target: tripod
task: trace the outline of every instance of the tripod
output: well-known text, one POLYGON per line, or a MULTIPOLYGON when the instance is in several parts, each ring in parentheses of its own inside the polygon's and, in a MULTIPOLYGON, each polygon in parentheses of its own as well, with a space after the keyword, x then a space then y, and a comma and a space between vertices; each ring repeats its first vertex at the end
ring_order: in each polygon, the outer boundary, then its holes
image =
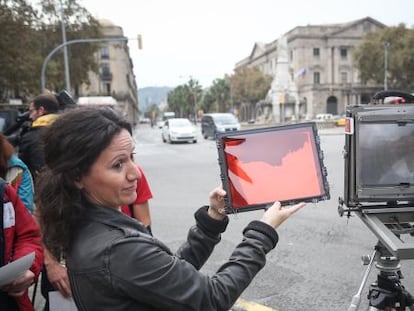
POLYGON ((361 294, 375 259, 376 259, 376 267, 379 271, 376 281, 371 284, 367 298, 369 299, 369 309, 367 310, 374 311, 380 310, 387 311, 403 311, 407 308, 412 311, 414 311, 414 299, 401 283, 401 279, 403 278, 400 268, 400 260, 396 257, 391 255, 387 249, 379 242, 378 242, 372 255, 357 294, 353 298, 348 311, 358 310, 361 294))

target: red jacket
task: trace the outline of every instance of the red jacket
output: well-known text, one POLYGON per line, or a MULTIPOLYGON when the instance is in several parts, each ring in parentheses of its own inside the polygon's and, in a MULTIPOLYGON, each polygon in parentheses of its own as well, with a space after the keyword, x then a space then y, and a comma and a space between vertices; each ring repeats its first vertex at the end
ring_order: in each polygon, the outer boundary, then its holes
MULTIPOLYGON (((5 240, 5 249, 1 250, 4 255, 4 263, 6 264, 14 260, 24 256, 34 251, 35 253, 35 258, 30 269, 35 275, 36 281, 40 273, 43 262, 43 249, 41 241, 41 235, 40 230, 34 218, 28 211, 18 196, 15 190, 11 186, 7 184, 4 191, 3 204, 0 208, 3 208, 3 215, 8 217, 3 217, 3 228, 0 228, 0 234, 3 233, 5 240)), ((21 311, 34 311, 27 290, 26 293, 16 299, 21 311)))

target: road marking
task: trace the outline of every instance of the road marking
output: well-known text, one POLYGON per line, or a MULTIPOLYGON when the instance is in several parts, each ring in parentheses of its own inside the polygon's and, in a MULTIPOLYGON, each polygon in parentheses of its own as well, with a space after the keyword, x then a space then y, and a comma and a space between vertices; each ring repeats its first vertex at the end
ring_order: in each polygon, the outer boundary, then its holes
POLYGON ((236 308, 240 308, 244 311, 278 311, 275 309, 273 309, 256 303, 247 301, 243 299, 239 299, 235 302, 237 303, 234 305, 236 308))

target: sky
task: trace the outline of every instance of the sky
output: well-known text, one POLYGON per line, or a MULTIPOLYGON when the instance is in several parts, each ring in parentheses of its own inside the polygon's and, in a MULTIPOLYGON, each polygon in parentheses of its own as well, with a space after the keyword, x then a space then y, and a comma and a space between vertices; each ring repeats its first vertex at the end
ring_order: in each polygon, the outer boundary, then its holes
POLYGON ((142 50, 138 49, 137 40, 130 40, 128 44, 134 67, 138 88, 154 86, 165 86, 174 87, 188 82, 190 78, 196 79, 204 87, 209 87, 214 79, 222 78, 227 74, 232 74, 236 63, 249 56, 256 42, 270 43, 297 26, 351 22, 369 16, 388 26, 395 26, 402 22, 411 28, 414 24, 414 0, 290 0, 286 1, 270 0, 120 0, 113 1, 100 0, 78 0, 96 19, 106 19, 123 28, 124 35, 129 38, 136 38, 139 33, 142 38, 142 50))

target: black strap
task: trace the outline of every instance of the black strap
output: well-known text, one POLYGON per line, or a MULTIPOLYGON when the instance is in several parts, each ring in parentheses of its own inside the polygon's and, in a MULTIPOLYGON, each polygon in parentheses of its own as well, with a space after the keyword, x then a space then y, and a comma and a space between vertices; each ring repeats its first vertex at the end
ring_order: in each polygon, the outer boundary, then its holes
POLYGON ((128 206, 130 211, 131 217, 134 218, 135 218, 134 215, 134 205, 133 204, 129 204, 128 206))

